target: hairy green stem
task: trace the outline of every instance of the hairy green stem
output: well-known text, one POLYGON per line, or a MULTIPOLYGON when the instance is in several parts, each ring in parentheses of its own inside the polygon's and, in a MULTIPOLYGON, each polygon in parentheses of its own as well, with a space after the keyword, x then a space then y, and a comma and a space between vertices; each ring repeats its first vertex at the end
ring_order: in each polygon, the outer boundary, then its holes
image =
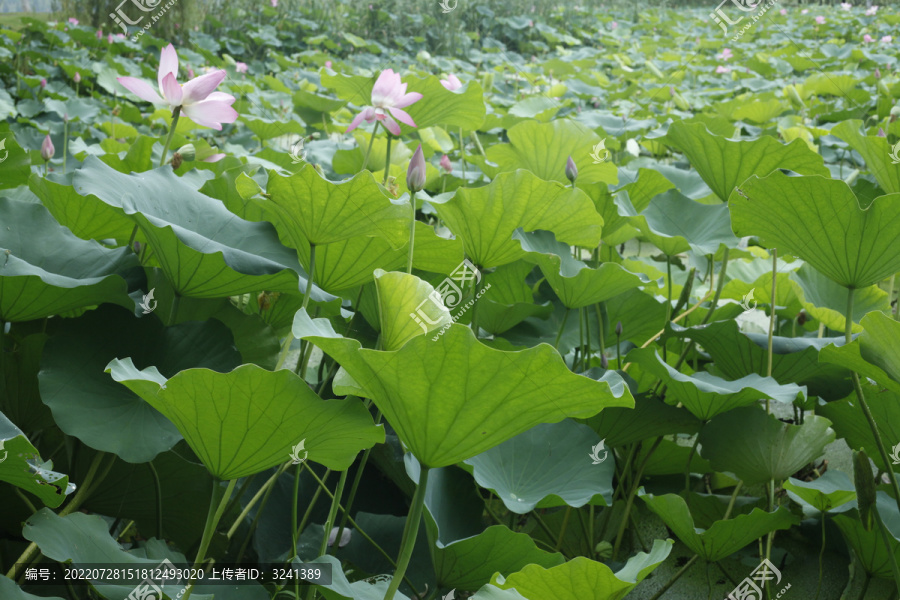
POLYGON ((156 512, 157 538, 162 540, 162 494, 160 478, 156 469, 151 460, 147 463, 152 473, 156 495, 156 512))
POLYGON ((389 178, 391 162, 391 148, 392 144, 393 136, 389 133, 387 137, 386 159, 385 166, 385 171, 384 178, 382 184, 384 186, 386 186, 389 178))
POLYGON ((628 519, 643 472, 649 462, 652 455, 664 438, 659 435, 651 447, 638 470, 632 483, 628 498, 626 502, 625 512, 619 527, 615 541, 613 551, 613 561, 617 559, 618 552, 629 519, 628 519))
MULTIPOLYGON (((315 265, 316 245, 310 242, 310 267, 307 279, 307 283, 303 298, 302 309, 306 309, 308 305, 311 294, 315 272, 315 265)), ((284 341, 274 371, 280 370, 283 366, 289 353, 291 345, 294 339, 292 330, 289 330, 284 341)), ((301 379, 305 374, 305 364, 303 361, 303 353, 301 353, 300 362, 301 360, 301 379)))
POLYGON ((669 589, 693 564, 700 556, 695 554, 680 570, 673 575, 671 579, 650 598, 650 600, 659 600, 669 589))
MULTIPOLYGON (((276 471, 260 488, 254 495, 235 520, 225 536, 230 540, 237 531, 240 525, 247 516, 259 499, 266 493, 269 488, 273 486, 278 477, 284 472, 290 463, 285 462, 276 471)), ((240 499, 241 492, 236 496, 240 499)))
POLYGON ((400 554, 397 563, 397 568, 383 600, 393 600, 408 567, 413 551, 423 510, 429 472, 429 467, 421 465, 419 481, 412 502, 409 515, 406 522, 402 538, 400 554))
POLYGON ((167 156, 172 140, 174 136, 179 119, 181 110, 180 106, 173 109, 172 117, 173 117, 169 132, 166 139, 162 153, 160 162, 158 166, 161 167, 166 163, 167 156))
POLYGON ((410 194, 411 215, 408 256, 407 267, 407 273, 411 275, 413 263, 414 245, 415 236, 416 214, 416 192, 412 191, 410 194))
MULTIPOLYGON (((237 479, 233 479, 228 482, 226 490, 223 494, 217 480, 214 482, 214 486, 207 517, 198 552, 193 565, 192 572, 201 567, 206 558, 206 554, 218 524, 224 512, 235 486, 237 479)), ((195 579, 191 578, 185 594, 181 600, 189 600, 194 588, 195 579)))
POLYGON ((369 156, 375 140, 375 135, 380 124, 377 120, 375 126, 373 129, 368 146, 366 151, 361 169, 361 171, 365 171, 368 164, 369 156))
MULTIPOLYGON (((773 361, 773 341, 774 325, 776 318, 776 293, 777 271, 777 248, 772 248, 772 258, 773 262, 772 269, 772 285, 770 297, 771 302, 770 311, 770 315, 768 332, 767 359, 767 376, 772 377, 773 361)), ((769 398, 766 398, 766 412, 770 413, 770 403, 769 398)))
POLYGON ((570 309, 566 308, 564 316, 554 343, 554 347, 558 350, 559 344, 569 314, 569 310, 570 309))

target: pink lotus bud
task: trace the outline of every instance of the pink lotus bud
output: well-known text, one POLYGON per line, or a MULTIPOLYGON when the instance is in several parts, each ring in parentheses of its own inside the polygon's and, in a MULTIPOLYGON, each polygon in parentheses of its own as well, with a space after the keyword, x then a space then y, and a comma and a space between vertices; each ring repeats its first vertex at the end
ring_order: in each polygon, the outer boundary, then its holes
POLYGON ((881 78, 881 74, 880 69, 876 67, 875 70, 874 74, 876 79, 880 79, 881 78))
POLYGON ((114 40, 114 38, 112 34, 110 32, 107 37, 107 42, 110 44, 112 44, 114 40))
POLYGON ((52 159, 55 153, 55 149, 51 140, 49 133, 45 138, 41 146, 40 154, 42 158, 46 161, 52 159))
POLYGON ((879 129, 877 133, 877 137, 886 137, 886 134, 883 128, 879 127, 879 129))
POLYGON ((407 176, 407 186, 410 192, 414 193, 423 190, 426 179, 426 165, 421 145, 420 143, 409 164, 407 176))
POLYGON ((44 89, 46 88, 47 84, 47 80, 43 78, 42 78, 40 82, 41 88, 44 89))
POLYGON ((102 28, 101 28, 97 30, 96 34, 96 38, 99 40, 101 40, 103 36, 102 28))
POLYGON ((670 86, 669 90, 670 94, 670 97, 674 97, 675 95, 675 91, 673 86, 670 86))
POLYGON ((446 170, 449 174, 452 170, 452 165, 448 155, 444 154, 440 161, 440 166, 446 170))
POLYGON ((76 71, 75 75, 74 75, 73 79, 76 84, 78 84, 81 82, 81 78, 80 73, 76 71))
POLYGON ((574 183, 576 179, 578 174, 578 170, 576 165, 574 161, 571 156, 569 156, 566 164, 565 171, 565 175, 570 182, 574 183))
POLYGON ((324 64, 325 67, 329 69, 331 69, 333 64, 331 60, 326 60, 324 64))
POLYGON ((615 330, 617 336, 621 336, 622 335, 624 330, 621 321, 618 321, 615 330))

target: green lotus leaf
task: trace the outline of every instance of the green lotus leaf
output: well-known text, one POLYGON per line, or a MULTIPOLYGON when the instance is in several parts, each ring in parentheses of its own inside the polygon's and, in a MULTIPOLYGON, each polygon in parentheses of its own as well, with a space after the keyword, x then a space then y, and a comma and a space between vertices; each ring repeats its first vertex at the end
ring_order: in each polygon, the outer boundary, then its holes
POLYGON ((72 174, 67 177, 54 174, 44 178, 33 174, 28 181, 29 188, 36 195, 55 218, 82 239, 119 239, 124 241, 128 239, 134 226, 133 220, 121 211, 100 201, 95 197, 87 198, 78 193, 69 180, 72 174))
POLYGON ((608 506, 612 501, 612 484, 615 462, 609 448, 603 447, 603 441, 587 426, 568 420, 553 424, 541 424, 479 455, 465 461, 472 469, 474 478, 480 486, 493 490, 510 511, 519 514, 528 513, 538 506, 542 508, 567 505, 578 508, 590 502, 602 506, 608 506), (599 446, 597 456, 603 461, 596 465, 590 455, 599 446))
POLYGON ((435 288, 417 277, 403 273, 376 270, 374 274, 382 329, 382 347, 386 350, 398 350, 408 341, 415 336, 438 329, 452 322, 450 311, 445 306, 435 295, 435 288))
POLYGON ((489 185, 479 188, 459 188, 452 198, 442 201, 432 200, 437 212, 457 238, 462 238, 466 254, 475 265, 485 268, 501 266, 525 257, 526 253, 512 237, 513 232, 520 227, 525 231, 546 230, 554 232, 556 238, 564 243, 588 247, 599 245, 603 222, 590 200, 581 190, 563 187, 560 183, 543 181, 527 171, 519 170, 514 173, 501 173, 489 185))
POLYGON ((290 460, 294 446, 302 441, 310 459, 336 470, 348 468, 360 450, 384 441, 384 428, 375 425, 362 404, 351 400, 321 400, 303 380, 288 370, 271 372, 251 364, 245 364, 228 373, 218 373, 205 369, 189 369, 181 371, 168 380, 154 367, 138 371, 130 358, 111 360, 106 370, 117 381, 127 386, 173 422, 209 471, 220 479, 229 480, 257 473, 290 460))
MULTIPOLYGON (((442 125, 470 130, 478 130, 484 121, 486 111, 483 96, 483 90, 478 82, 470 82, 455 92, 449 92, 440 82, 440 77, 430 76, 422 78, 412 75, 402 75, 402 81, 408 85, 407 93, 417 92, 422 94, 423 98, 405 109, 419 128, 442 125)), ((338 96, 361 107, 371 105, 371 92, 378 75, 368 77, 356 75, 351 76, 330 73, 324 69, 321 73, 322 85, 335 91, 338 96)))
MULTIPOLYGON (((471 596, 471 600, 528 600, 513 588, 504 590, 489 584, 482 587, 475 595, 471 596)), ((60 599, 50 599, 53 600, 62 600, 60 599)))
POLYGON ((64 600, 57 596, 38 596, 24 592, 18 587, 14 581, 6 577, 0 577, 0 596, 6 600, 64 600))
MULTIPOLYGON (((341 561, 333 556, 325 555, 312 560, 302 561, 296 557, 292 563, 294 568, 308 568, 314 564, 331 565, 332 583, 328 585, 318 585, 316 590, 328 600, 350 599, 355 600, 383 600, 390 584, 391 577, 385 574, 375 581, 362 580, 351 583, 347 578, 341 565, 341 561)), ((398 590, 393 597, 397 600, 410 600, 410 598, 398 590)))
POLYGON ((700 254, 716 254, 721 245, 731 248, 737 248, 739 241, 732 232, 730 217, 727 206, 702 204, 683 195, 676 190, 669 190, 655 197, 641 214, 631 219, 633 225, 637 228, 657 247, 668 256, 673 256, 689 249, 700 254))
POLYGON ((47 506, 58 507, 64 500, 66 496, 74 490, 74 486, 68 483, 68 476, 52 471, 52 463, 44 463, 40 458, 38 451, 29 440, 27 436, 0 412, 0 481, 4 481, 34 494, 47 506))
POLYGON ((731 555, 760 537, 772 531, 788 529, 800 520, 782 505, 773 514, 755 507, 751 512, 735 516, 727 520, 718 520, 705 530, 695 526, 695 518, 683 497, 675 494, 655 495, 646 493, 642 487, 638 494, 646 503, 649 509, 659 516, 680 541, 707 562, 715 562, 731 555))
POLYGON ((596 133, 583 124, 567 119, 560 119, 547 123, 540 123, 532 120, 522 122, 510 128, 506 133, 511 143, 497 144, 486 149, 487 160, 498 165, 497 172, 515 171, 519 169, 527 170, 543 180, 567 183, 565 168, 570 155, 578 167, 578 182, 594 183, 601 182, 613 184, 617 183, 616 166, 611 161, 602 159, 609 156, 609 150, 598 149, 599 162, 592 158, 593 148, 603 141, 596 133))
POLYGON ((326 320, 295 320, 293 331, 295 338, 310 340, 335 359, 371 397, 397 432, 400 438, 419 460, 430 467, 448 466, 477 455, 543 422, 558 422, 567 417, 588 417, 609 406, 633 406, 633 398, 626 388, 617 398, 606 382, 599 382, 571 373, 548 344, 518 352, 497 351, 479 342, 469 328, 456 324, 450 325, 441 336, 416 335, 397 351, 375 351, 362 348, 359 341, 338 336, 326 320), (539 378, 530 377, 529 373, 541 373, 539 378))
POLYGON ((104 303, 111 303, 132 309, 135 303, 127 294, 128 285, 123 277, 127 270, 138 267, 138 263, 134 253, 124 249, 109 249, 94 241, 82 240, 57 223, 44 207, 36 203, 0 198, 0 278, 0 322, 32 320, 104 303))
MULTIPOLYGON (((29 153, 18 144, 15 137, 10 131, 9 124, 5 119, 0 124, 0 139, 3 143, 0 149, 0 156, 4 156, 4 160, 0 164, 0 189, 15 188, 28 182, 31 170, 29 153)), ((0 104, 2 104, 2 98, 0 98, 0 104)))
MULTIPOLYGON (((832 518, 867 574, 885 579, 893 579, 892 561, 887 552, 880 529, 875 527, 867 531, 859 518, 858 511, 854 509, 842 514, 834 515, 832 518)), ((895 500, 883 491, 878 491, 876 495, 876 504, 878 513, 888 533, 888 542, 894 555, 894 560, 900 563, 900 517, 895 500)))
POLYGON ((762 177, 777 169, 787 169, 803 175, 817 175, 830 176, 830 171, 824 164, 823 158, 811 150, 801 139, 786 145, 767 135, 752 141, 735 141, 710 133, 704 124, 677 121, 669 127, 665 140, 681 151, 720 200, 726 203, 735 187, 754 175, 762 177))
POLYGON ((595 269, 587 267, 584 262, 574 259, 567 244, 556 241, 552 232, 544 231, 525 233, 517 229, 512 238, 519 241, 523 251, 528 253, 526 260, 534 260, 540 267, 549 284, 565 306, 570 309, 581 308, 610 299, 634 288, 655 284, 657 288, 662 286, 663 280, 652 281, 644 274, 630 272, 618 263, 605 263, 595 269))
POLYGON ((322 245, 361 236, 383 238, 395 248, 399 248, 409 241, 409 208, 400 203, 394 203, 385 194, 370 173, 364 171, 346 182, 333 183, 325 179, 310 165, 305 165, 299 172, 285 178, 270 170, 265 198, 254 198, 267 220, 273 223, 283 243, 295 249, 308 244, 322 245))
POLYGON ((613 448, 650 438, 679 433, 695 433, 699 430, 701 422, 683 407, 678 408, 650 396, 636 395, 634 409, 610 408, 603 411, 598 415, 585 421, 606 443, 607 447, 613 448))
POLYGON ((874 135, 866 135, 861 132, 863 125, 861 120, 848 120, 837 124, 831 129, 831 134, 846 141, 850 147, 861 155, 865 161, 868 170, 876 180, 881 188, 887 192, 893 194, 900 193, 900 162, 895 162, 892 158, 892 146, 888 142, 887 138, 874 135))
POLYGON ((607 565, 582 557, 577 557, 562 565, 546 569, 537 565, 530 565, 505 578, 499 573, 495 574, 490 583, 502 589, 514 588, 528 600, 541 600, 547 598, 558 600, 621 600, 667 558, 672 548, 673 540, 654 540, 650 554, 641 552, 631 557, 622 569, 614 573, 607 565))
POLYGON ((785 481, 783 485, 789 496, 799 503, 804 503, 819 511, 823 512, 841 508, 848 511, 852 506, 849 502, 857 498, 853 483, 848 475, 841 471, 830 469, 814 480, 810 482, 803 481, 792 477, 785 481))
MULTIPOLYGON (((222 203, 200 193, 166 167, 136 175, 125 175, 110 168, 94 157, 89 157, 75 174, 74 185, 87 202, 96 201, 105 203, 131 218, 149 242, 166 276, 180 295, 213 298, 265 290, 297 293, 306 286, 306 280, 298 262, 295 251, 281 245, 271 224, 248 222, 228 211, 222 203)), ((313 299, 318 301, 331 299, 315 287, 313 299)))
MULTIPOLYGON (((844 397, 853 390, 849 368, 819 363, 821 351, 830 344, 844 345, 844 338, 814 338, 773 336, 772 377, 780 384, 795 384, 807 387, 809 394, 835 400, 844 397)), ((732 319, 689 328, 674 324, 668 325, 665 337, 671 336, 679 338, 695 340, 714 359, 717 372, 727 378, 733 380, 755 373, 764 377, 768 368, 768 339, 766 335, 741 332, 738 323, 732 319)))
POLYGON ((821 361, 845 366, 875 380, 880 384, 896 392, 900 392, 900 324, 889 316, 879 312, 872 312, 863 317, 860 323, 865 329, 852 343, 842 347, 835 345, 825 347, 820 355, 821 361))
POLYGON ((793 383, 781 384, 769 377, 764 377, 754 373, 733 381, 729 381, 705 372, 698 372, 691 375, 686 375, 677 371, 663 361, 654 347, 634 349, 628 355, 627 361, 638 364, 665 383, 668 389, 666 399, 671 405, 679 401, 697 418, 706 421, 737 407, 755 404, 760 398, 769 398, 776 401, 788 404, 792 403, 799 395, 806 396, 806 389, 793 383))
MULTIPOLYGON (((851 447, 857 449, 866 449, 870 457, 879 469, 885 471, 889 468, 900 472, 900 464, 884 464, 870 427, 859 405, 855 395, 851 395, 843 400, 818 404, 816 408, 817 413, 832 421, 832 426, 839 437, 844 438, 851 447)), ((869 385, 863 380, 862 385, 867 403, 874 419, 881 438, 887 448, 896 447, 900 442, 900 393, 891 390, 869 385)))
POLYGON ((38 378, 42 400, 52 410, 55 422, 66 434, 76 437, 94 449, 114 453, 128 463, 144 463, 173 447, 182 437, 175 426, 163 415, 128 389, 112 380, 104 372, 106 365, 118 356, 129 356, 140 367, 153 365, 168 377, 188 368, 204 368, 226 373, 243 362, 233 345, 233 337, 224 325, 216 321, 182 323, 166 328, 155 318, 136 319, 130 312, 105 305, 76 319, 65 319, 46 345, 38 378), (107 335, 110 330, 118 332, 117 336, 107 335))
POLYGON ((777 484, 791 476, 810 462, 819 458, 824 452, 824 447, 835 439, 835 432, 830 427, 832 422, 820 416, 807 416, 802 425, 791 425, 780 421, 757 406, 734 409, 713 419, 700 433, 701 455, 709 461, 717 471, 733 473, 749 486, 775 479, 777 484))
POLYGON ((900 246, 892 242, 900 236, 900 193, 878 197, 866 210, 862 210, 854 193, 845 182, 818 176, 792 177, 776 172, 764 178, 752 177, 730 196, 729 203, 735 233, 740 236, 755 235, 766 245, 798 256, 842 286, 856 289, 868 287, 900 271, 900 246))

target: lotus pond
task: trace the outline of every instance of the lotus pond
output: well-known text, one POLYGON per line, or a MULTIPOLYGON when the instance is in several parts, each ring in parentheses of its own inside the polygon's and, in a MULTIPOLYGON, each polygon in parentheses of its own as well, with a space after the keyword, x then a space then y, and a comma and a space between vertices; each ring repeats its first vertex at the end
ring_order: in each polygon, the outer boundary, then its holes
POLYGON ((380 600, 897 599, 900 593, 900 325, 897 314, 900 262, 900 6, 766 4, 669 8, 639 5, 377 1, 139 2, 107 6, 100 0, 0 21, 0 571, 0 599, 380 600))

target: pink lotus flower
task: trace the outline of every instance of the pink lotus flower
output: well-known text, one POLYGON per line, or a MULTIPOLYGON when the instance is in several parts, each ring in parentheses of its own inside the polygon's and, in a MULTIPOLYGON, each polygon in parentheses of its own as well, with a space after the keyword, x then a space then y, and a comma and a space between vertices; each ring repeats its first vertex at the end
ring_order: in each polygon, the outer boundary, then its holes
POLYGON ((202 160, 202 162, 212 163, 217 162, 227 156, 223 153, 218 153, 210 156, 202 160))
POLYGON ((782 9, 778 12, 780 12, 780 15, 785 16, 787 15, 787 11, 786 9, 782 9))
POLYGON ((245 63, 238 61, 235 66, 237 72, 240 73, 247 73, 248 69, 248 65, 245 63))
POLYGON ((444 154, 440 161, 440 166, 448 173, 452 172, 452 165, 448 155, 444 154))
POLYGON ((109 35, 108 33, 107 40, 108 44, 112 44, 114 41, 114 36, 110 33, 109 35))
POLYGON ((870 43, 874 41, 874 40, 869 34, 865 34, 863 37, 863 41, 866 43, 870 43))
POLYGON ((448 90, 451 91, 455 91, 463 86, 462 82, 453 74, 450 74, 446 80, 441 79, 440 83, 448 90))
POLYGON ((616 21, 612 21, 611 24, 611 29, 615 30, 616 29, 618 28, 618 24, 616 21))
POLYGON ((278 0, 271 0, 271 5, 273 8, 277 8, 278 4, 278 0))
POLYGON ((884 43, 890 43, 892 40, 892 36, 888 36, 883 36, 880 41, 884 43))
POLYGON ((801 11, 801 15, 804 15, 808 13, 810 11, 807 9, 802 9, 801 11))
POLYGON ((722 53, 718 55, 715 57, 719 60, 727 61, 729 59, 733 56, 732 51, 728 48, 724 48, 722 53))
POLYGON ((98 29, 96 33, 96 37, 98 40, 102 40, 103 35, 102 28, 100 29, 98 29))
POLYGON ((852 7, 853 6, 849 3, 841 3, 840 5, 843 10, 846 11, 850 11, 852 7))
POLYGON ((383 121, 386 129, 392 134, 398 137, 401 133, 400 126, 394 119, 413 127, 417 127, 412 118, 402 108, 408 107, 422 98, 422 94, 417 92, 406 93, 407 84, 401 82, 401 76, 390 69, 385 69, 379 76, 372 90, 371 99, 372 105, 364 108, 353 120, 345 134, 355 129, 363 122, 383 121))
POLYGON ((239 115, 231 106, 237 100, 229 94, 214 91, 227 75, 223 69, 190 80, 182 86, 176 80, 179 65, 177 53, 173 45, 169 44, 161 53, 158 74, 159 95, 146 81, 132 77, 118 77, 117 80, 130 91, 142 99, 157 105, 162 104, 168 105, 172 109, 181 108, 185 115, 198 125, 222 130, 221 123, 233 123, 239 115))
POLYGON ((872 6, 866 10, 865 15, 868 16, 873 16, 877 13, 878 7, 877 5, 872 6))
POLYGON ((324 64, 325 67, 329 69, 332 69, 332 66, 333 64, 331 60, 326 60, 324 64))
POLYGON ((126 35, 122 33, 118 33, 116 36, 117 39, 125 39, 126 35))
POLYGON ((42 158, 46 161, 52 159, 55 153, 55 149, 50 137, 49 133, 45 138, 41 146, 40 154, 42 158))
POLYGON ((731 69, 722 65, 717 66, 717 67, 715 72, 718 74, 727 73, 731 71, 731 69))
POLYGON ((826 20, 824 16, 817 16, 815 19, 816 23, 822 25, 820 24, 824 24, 826 21, 826 20))
POLYGON ((73 25, 78 25, 79 23, 78 19, 77 19, 73 17, 68 19, 68 22, 73 25))

